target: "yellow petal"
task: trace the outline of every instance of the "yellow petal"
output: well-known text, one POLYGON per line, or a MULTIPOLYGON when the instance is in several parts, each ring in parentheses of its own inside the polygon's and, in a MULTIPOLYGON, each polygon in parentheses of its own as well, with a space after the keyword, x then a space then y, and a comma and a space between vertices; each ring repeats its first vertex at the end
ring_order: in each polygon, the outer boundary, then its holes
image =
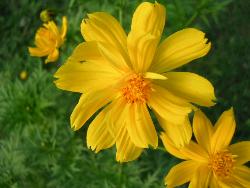
POLYGON ((188 188, 208 188, 210 182, 210 178, 212 174, 210 170, 209 170, 207 166, 203 165, 200 165, 196 171, 192 179, 191 180, 191 181, 188 188))
POLYGON ((50 21, 46 24, 44 24, 44 27, 51 31, 54 35, 55 37, 59 37, 60 35, 58 28, 54 21, 50 21))
POLYGON ((144 74, 144 78, 153 79, 165 80, 168 79, 164 76, 163 75, 151 72, 147 72, 144 74))
POLYGON ((59 48, 63 43, 63 40, 60 33, 58 28, 54 21, 50 21, 46 24, 44 24, 44 27, 48 29, 50 33, 49 35, 49 39, 52 40, 55 46, 55 47, 59 48))
POLYGON ((48 55, 50 51, 46 49, 37 48, 29 47, 28 49, 31 56, 41 57, 46 56, 48 55))
POLYGON ((76 130, 80 129, 89 118, 98 110, 102 107, 104 106, 112 100, 113 96, 111 91, 107 89, 106 90, 96 91, 91 93, 83 94, 82 95, 78 103, 74 109, 72 113, 70 118, 71 122, 71 127, 75 130, 76 130))
POLYGON ((188 159, 179 149, 173 142, 173 140, 172 140, 168 137, 166 133, 162 132, 160 136, 161 139, 166 150, 172 155, 178 158, 183 159, 188 159))
POLYGON ((50 53, 45 61, 45 63, 53 62, 57 61, 57 60, 59 56, 59 51, 57 48, 55 49, 50 53))
POLYGON ((67 17, 65 16, 63 16, 62 21, 62 25, 60 33, 61 33, 61 38, 64 39, 66 35, 67 31, 67 23, 68 25, 67 17))
POLYGON ((232 138, 235 131, 236 124, 235 121, 233 109, 232 108, 227 111, 223 112, 219 119, 216 123, 215 128, 216 129, 212 137, 211 148, 212 146, 212 151, 216 152, 224 149, 227 148, 230 143, 232 138))
POLYGON ((209 188, 221 188, 218 182, 216 177, 213 175, 211 175, 210 183, 209 188))
POLYGON ((165 7, 158 3, 153 4, 148 2, 143 2, 136 9, 132 19, 131 30, 128 36, 127 42, 129 55, 132 62, 133 67, 136 72, 145 72, 149 67, 152 61, 164 27, 165 23, 165 7))
POLYGON ((130 104, 125 107, 128 110, 127 115, 126 127, 132 141, 137 147, 146 148, 150 145, 155 148, 158 146, 158 139, 156 131, 153 123, 147 108, 146 104, 141 104, 133 103, 135 104, 130 104))
POLYGON ((131 30, 131 31, 139 36, 146 34, 144 33, 149 33, 153 35, 160 35, 163 31, 165 23, 166 11, 164 6, 156 2, 154 3, 144 2, 139 5, 135 11, 132 19, 131 30))
POLYGON ((239 183, 237 181, 235 178, 229 177, 231 178, 228 178, 224 180, 222 179, 223 180, 218 179, 217 181, 219 186, 219 188, 246 188, 244 187, 239 183))
POLYGON ((48 50, 54 48, 55 48, 56 44, 56 39, 52 36, 51 31, 50 31, 47 29, 43 27, 40 27, 37 31, 35 37, 35 45, 40 48, 44 50, 48 50))
POLYGON ((244 187, 249 188, 250 186, 250 168, 249 168, 246 166, 239 166, 235 168, 233 174, 233 176, 239 184, 240 184, 244 187))
MULTIPOLYGON (((180 138, 176 138, 172 135, 174 134, 176 135, 178 134, 173 132, 174 131, 167 133, 169 134, 163 133, 161 134, 161 138, 165 147, 168 152, 177 157, 181 159, 189 159, 193 160, 197 162, 207 162, 208 158, 208 154, 206 153, 204 149, 194 142, 190 140, 190 131, 187 125, 186 127, 185 127, 181 126, 183 127, 183 131, 184 133, 179 132, 180 130, 176 130, 178 131, 180 135, 180 138), (171 135, 171 139, 170 137, 171 135)), ((169 130, 170 132, 170 128, 169 126, 169 130)))
POLYGON ((237 165, 241 165, 249 161, 250 161, 250 141, 243 141, 238 143, 237 143, 229 146, 229 149, 232 154, 238 156, 235 159, 235 164, 237 165))
POLYGON ((106 149, 114 145, 115 141, 115 138, 110 132, 109 124, 107 119, 109 118, 107 112, 107 108, 109 107, 107 107, 99 113, 89 126, 88 130, 87 131, 87 144, 88 148, 89 148, 97 153, 98 152, 101 150, 106 149))
POLYGON ((179 148, 183 147, 188 144, 189 144, 190 141, 192 136, 192 130, 188 117, 186 117, 184 122, 180 124, 174 124, 169 122, 162 118, 157 116, 157 119, 161 127, 164 129, 165 133, 167 136, 177 148, 179 148))
POLYGON ((98 48, 104 59, 105 57, 106 61, 110 63, 110 67, 111 66, 118 71, 124 72, 128 72, 129 68, 128 65, 122 55, 118 50, 118 49, 111 45, 106 43, 98 43, 98 48))
POLYGON ((214 100, 216 99, 214 93, 214 89, 211 83, 206 79, 196 74, 188 72, 170 72, 162 74, 168 78, 169 79, 162 81, 157 81, 162 83, 160 84, 163 86, 171 92, 178 96, 183 98, 190 102, 195 103, 202 106, 211 106, 215 105, 214 100))
POLYGON ((119 162, 126 162, 134 160, 138 158, 142 152, 142 149, 136 146, 135 146, 130 137, 125 126, 123 125, 121 126, 116 138, 116 146, 117 150, 116 155, 116 160, 119 162))
POLYGON ((126 38, 126 34, 123 29, 120 25, 118 21, 112 16, 106 13, 102 12, 97 12, 92 14, 88 14, 89 19, 85 19, 82 21, 81 28, 81 32, 83 36, 86 41, 94 41, 103 43, 109 45, 113 46, 121 55, 128 65, 130 65, 126 47, 127 45, 126 38))
POLYGON ((205 56, 207 54, 211 47, 211 43, 207 43, 207 39, 205 37, 204 39, 205 33, 193 28, 187 28, 189 29, 184 29, 173 34, 162 42, 157 51, 156 55, 154 59, 154 62, 151 67, 150 70, 154 72, 160 72, 160 73, 172 70, 183 65, 188 63, 195 59, 205 56))
POLYGON ((98 60, 104 61, 104 59, 101 54, 99 50, 97 42, 82 42, 84 43, 80 43, 74 50, 72 54, 69 58, 70 61, 74 61, 81 62, 87 61, 91 62, 96 61, 100 61, 98 60))
POLYGON ((190 141, 190 143, 184 147, 183 147, 179 149, 183 154, 185 156, 189 159, 191 159, 195 161, 201 162, 203 163, 208 161, 208 154, 201 146, 196 143, 192 141, 190 141))
POLYGON ((131 32, 130 33, 128 37, 128 50, 132 65, 135 72, 143 73, 146 72, 152 62, 158 43, 160 39, 160 35, 156 36, 147 33, 139 37, 135 34, 131 32))
POLYGON ((83 36, 86 41, 96 41, 111 44, 114 46, 119 46, 124 48, 126 45, 126 34, 121 26, 117 20, 112 16, 104 12, 95 12, 97 13, 88 14, 89 19, 84 19, 82 22, 81 27, 81 31, 83 36))
POLYGON ((195 172, 198 167, 199 163, 198 165, 197 162, 190 160, 189 161, 185 161, 180 163, 176 165, 172 168, 171 169, 165 178, 165 184, 169 187, 176 187, 180 185, 184 184, 190 181, 193 177, 195 172))
POLYGON ((211 139, 213 132, 213 127, 210 121, 202 111, 199 110, 195 112, 193 120, 193 129, 195 137, 197 141, 202 147, 206 149, 207 152, 210 152, 211 150, 211 139))
POLYGON ((167 90, 155 84, 152 86, 153 90, 150 95, 150 97, 148 101, 149 106, 152 107, 155 112, 163 118, 172 123, 177 124, 183 123, 187 114, 192 111, 191 105, 186 101, 176 96, 175 96, 167 90))
POLYGON ((128 114, 124 114, 126 113, 124 107, 128 104, 125 101, 120 98, 115 98, 110 105, 110 110, 109 114, 112 116, 109 118, 109 122, 111 129, 111 133, 112 131, 114 135, 117 135, 119 133, 120 129, 120 127, 124 125, 126 122, 127 117, 128 119, 128 114))
POLYGON ((55 82, 56 86, 61 89, 76 92, 85 93, 83 92, 96 91, 102 89, 109 86, 115 85, 115 84, 120 77, 120 74, 110 67, 111 66, 106 65, 104 61, 100 60, 99 61, 91 62, 85 62, 81 63, 79 62, 69 61, 60 67, 56 73, 55 73, 54 77, 58 78, 55 82))

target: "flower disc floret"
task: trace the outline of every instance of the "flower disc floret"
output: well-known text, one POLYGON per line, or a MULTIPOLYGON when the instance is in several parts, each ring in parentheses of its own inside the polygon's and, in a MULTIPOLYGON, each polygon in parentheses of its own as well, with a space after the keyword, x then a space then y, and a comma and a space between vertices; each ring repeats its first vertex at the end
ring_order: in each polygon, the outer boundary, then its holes
POLYGON ((210 169, 213 171, 216 176, 223 178, 229 177, 230 173, 231 174, 234 164, 234 157, 230 152, 226 151, 221 151, 223 152, 218 152, 210 156, 209 165, 210 169))
POLYGON ((138 74, 131 74, 126 80, 126 85, 121 90, 122 95, 127 103, 134 103, 138 102, 140 103, 144 103, 148 100, 150 93, 151 89, 150 85, 150 81, 144 78, 143 77, 142 75, 138 74))

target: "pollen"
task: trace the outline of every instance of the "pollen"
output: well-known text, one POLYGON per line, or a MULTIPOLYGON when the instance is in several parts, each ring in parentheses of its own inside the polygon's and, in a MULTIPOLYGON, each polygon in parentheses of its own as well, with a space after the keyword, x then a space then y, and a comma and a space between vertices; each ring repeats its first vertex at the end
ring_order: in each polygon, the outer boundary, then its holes
POLYGON ((143 103, 147 101, 151 91, 150 81, 146 79, 141 75, 137 74, 133 74, 126 78, 125 81, 125 85, 121 90, 122 95, 127 102, 128 103, 143 103))
POLYGON ((225 178, 229 177, 232 172, 234 164, 235 159, 234 161, 235 156, 233 155, 228 151, 221 151, 223 152, 218 152, 210 156, 209 162, 209 166, 210 168, 214 173, 217 177, 221 178, 225 178))

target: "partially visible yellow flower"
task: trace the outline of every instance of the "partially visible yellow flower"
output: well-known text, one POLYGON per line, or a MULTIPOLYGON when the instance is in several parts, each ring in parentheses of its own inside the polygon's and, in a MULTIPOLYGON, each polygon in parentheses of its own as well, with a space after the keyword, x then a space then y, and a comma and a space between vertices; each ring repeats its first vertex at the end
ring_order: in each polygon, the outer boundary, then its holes
POLYGON ((28 76, 28 75, 27 71, 24 70, 20 72, 19 76, 21 80, 26 80, 28 76))
POLYGON ((47 9, 43 10, 40 14, 40 19, 44 22, 48 22, 52 20, 54 15, 54 13, 50 10, 47 9))
POLYGON ((190 181, 189 188, 208 188, 206 187, 215 188, 250 188, 250 169, 246 166, 243 165, 250 160, 250 141, 244 141, 231 145, 229 145, 234 134, 236 125, 232 107, 230 110, 224 112, 213 127, 211 123, 207 117, 200 111, 195 112, 193 123, 193 130, 197 143, 192 141, 187 145, 183 147, 177 147, 172 138, 170 138, 167 134, 162 133, 161 138, 167 151, 178 158, 187 160, 173 167, 165 178, 165 184, 169 187, 177 187, 190 181))
POLYGON ((87 146, 96 152, 117 145, 116 160, 122 162, 134 160, 140 155, 143 149, 151 146, 155 149, 158 145, 158 136, 149 112, 150 107, 160 119, 165 119, 173 123, 183 123, 187 114, 191 112, 194 107, 191 103, 206 106, 214 105, 214 89, 211 83, 199 75, 187 72, 173 72, 174 69, 206 55, 210 49, 211 44, 205 37, 204 33, 196 29, 188 28, 175 33, 160 43, 160 39, 165 25, 165 7, 158 3, 143 2, 136 10, 133 16, 130 33, 127 35, 117 20, 109 14, 102 12, 98 12, 88 15, 88 18, 83 20, 81 26, 81 32, 86 42, 79 44, 63 66, 56 73, 54 77, 58 78, 55 82, 58 88, 70 91, 82 93, 79 101, 71 115, 71 125, 74 130, 79 130, 95 112, 102 109, 90 125, 87 132, 87 146))
POLYGON ((45 63, 54 62, 58 59, 59 53, 59 48, 63 43, 64 42, 67 30, 67 18, 64 16, 62 19, 62 25, 61 29, 58 29, 58 28, 54 21, 49 21, 48 23, 44 23, 42 28, 41 26, 36 33, 35 39, 35 43, 36 47, 29 47, 29 52, 31 56, 35 56, 39 57, 48 56, 46 60, 45 59, 45 63))

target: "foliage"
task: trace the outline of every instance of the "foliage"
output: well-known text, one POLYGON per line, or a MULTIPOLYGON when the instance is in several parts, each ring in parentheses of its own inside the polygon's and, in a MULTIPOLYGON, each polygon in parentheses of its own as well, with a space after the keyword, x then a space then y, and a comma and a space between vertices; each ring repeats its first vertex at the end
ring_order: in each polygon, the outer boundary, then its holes
MULTIPOLYGON (((163 179, 168 170, 178 161, 165 152, 149 150, 145 151, 139 160, 121 165, 115 161, 115 153, 113 149, 96 154, 86 149, 85 137, 87 125, 78 132, 73 132, 69 125, 69 117, 73 107, 77 101, 78 95, 57 90, 53 83, 53 73, 69 55, 77 44, 83 40, 80 33, 80 24, 82 19, 88 13, 95 11, 105 11, 109 12, 120 20, 128 32, 131 18, 134 8, 142 1, 138 0, 120 0, 114 1, 106 0, 35 1, 27 0, 18 1, 11 0, 2 0, 0 4, 1 11, 0 22, 1 45, 0 50, 0 174, 0 187, 85 187, 90 188, 101 187, 114 188, 118 187, 125 188, 144 187, 148 188, 163 187, 163 179), (61 56, 58 64, 44 65, 40 59, 29 57, 27 47, 32 46, 36 29, 42 24, 39 18, 39 12, 45 8, 49 8, 55 12, 59 23, 63 14, 69 18, 69 29, 66 42, 61 50, 61 56), (19 73, 25 69, 28 73, 28 80, 19 80, 19 73)), ((198 27, 208 34, 208 38, 212 41, 213 49, 209 56, 191 64, 181 70, 191 70, 207 77, 215 86, 218 99, 218 105, 211 109, 205 109, 211 119, 216 120, 221 112, 233 105, 236 113, 238 127, 235 140, 249 140, 250 116, 250 111, 246 101, 250 101, 249 80, 249 60, 248 49, 250 28, 248 22, 245 18, 249 17, 249 1, 215 0, 158 0, 167 6, 168 19, 164 36, 186 27, 198 27)))

